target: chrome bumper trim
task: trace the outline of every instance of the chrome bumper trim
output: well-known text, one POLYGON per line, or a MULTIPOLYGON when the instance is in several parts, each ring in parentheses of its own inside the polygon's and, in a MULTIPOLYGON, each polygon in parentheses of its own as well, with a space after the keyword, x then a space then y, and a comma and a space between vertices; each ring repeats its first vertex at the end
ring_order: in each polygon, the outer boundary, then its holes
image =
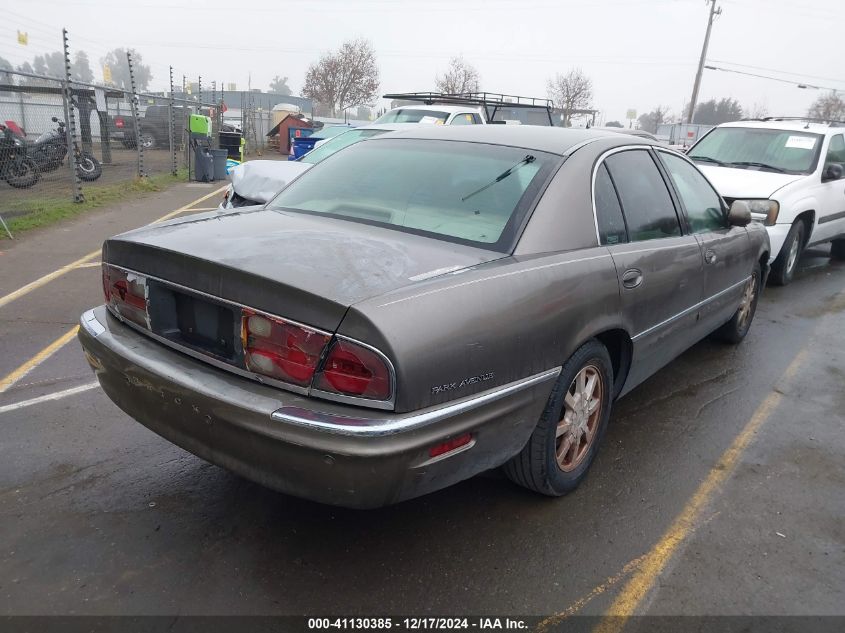
POLYGON ((92 308, 81 315, 80 324, 89 333, 94 337, 96 337, 105 332, 105 328, 96 317, 92 308))
POLYGON ((297 407, 283 407, 273 412, 270 417, 276 421, 342 435, 363 436, 384 436, 402 432, 436 423, 496 401, 533 386, 557 378, 562 367, 552 369, 441 407, 419 413, 413 413, 392 418, 356 418, 313 411, 297 407))

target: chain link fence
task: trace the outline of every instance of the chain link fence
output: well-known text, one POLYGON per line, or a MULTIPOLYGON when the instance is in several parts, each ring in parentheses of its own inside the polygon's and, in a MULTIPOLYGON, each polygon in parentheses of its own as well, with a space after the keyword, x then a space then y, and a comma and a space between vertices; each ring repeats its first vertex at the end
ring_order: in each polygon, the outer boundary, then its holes
POLYGON ((217 147, 222 120, 219 104, 196 98, 176 98, 170 95, 136 93, 116 87, 65 81, 52 77, 5 69, 0 74, 0 215, 6 220, 28 216, 90 198, 101 200, 118 199, 127 185, 168 175, 187 181, 193 162, 188 116, 195 113, 211 116, 212 122, 211 147, 217 147))

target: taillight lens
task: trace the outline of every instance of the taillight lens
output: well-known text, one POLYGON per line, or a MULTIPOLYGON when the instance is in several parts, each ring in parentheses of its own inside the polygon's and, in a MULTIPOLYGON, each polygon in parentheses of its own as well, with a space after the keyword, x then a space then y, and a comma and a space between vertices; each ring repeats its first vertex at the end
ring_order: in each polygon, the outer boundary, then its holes
POLYGON ((119 117, 118 116, 115 120, 115 127, 119 128, 123 128, 124 126, 124 122, 123 118, 119 117))
POLYGON ((149 330, 149 322, 147 306, 147 285, 145 277, 125 271, 113 268, 103 263, 102 269, 103 287, 106 303, 112 307, 119 315, 149 330))
POLYGON ((327 335, 284 320, 244 309, 242 313, 242 332, 245 366, 250 371, 286 382, 302 386, 309 385, 319 362, 321 354, 331 338, 327 335))
POLYGON ((315 378, 314 389, 362 398, 381 400, 389 400, 391 396, 391 373, 386 361, 381 355, 367 348, 343 339, 336 339, 330 349, 321 371, 315 378))

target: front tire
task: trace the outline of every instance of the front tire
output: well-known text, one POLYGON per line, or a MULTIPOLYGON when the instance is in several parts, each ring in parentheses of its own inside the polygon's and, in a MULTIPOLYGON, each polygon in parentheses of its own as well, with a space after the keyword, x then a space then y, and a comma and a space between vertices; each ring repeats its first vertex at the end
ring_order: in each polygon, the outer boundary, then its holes
POLYGON ((82 152, 77 161, 77 173, 80 179, 84 181, 93 181, 99 178, 102 174, 102 167, 98 160, 88 153, 82 152))
POLYGON ((841 261, 845 261, 845 239, 836 239, 831 242, 831 248, 830 252, 831 258, 836 259, 841 261))
POLYGON ((769 278, 774 285, 783 286, 788 285, 792 280, 797 266, 798 260, 805 242, 806 226, 802 220, 798 220, 792 225, 779 254, 772 265, 769 278))
POLYGON ((737 310, 731 319, 716 331, 717 338, 736 345, 744 339, 750 329, 755 314, 761 287, 761 268, 758 262, 753 269, 751 277, 746 284, 737 310))
POLYGON ((609 420, 613 387, 612 363, 605 347, 597 341, 591 340, 578 349, 564 365, 538 424, 523 450, 503 466, 506 476, 519 485, 547 496, 561 496, 575 489, 585 477, 596 454, 609 420))

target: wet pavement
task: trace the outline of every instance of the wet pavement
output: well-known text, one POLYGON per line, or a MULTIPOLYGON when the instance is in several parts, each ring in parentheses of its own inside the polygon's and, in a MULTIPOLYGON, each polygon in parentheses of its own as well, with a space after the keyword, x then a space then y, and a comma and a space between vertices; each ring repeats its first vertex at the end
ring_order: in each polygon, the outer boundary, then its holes
MULTIPOLYGON (((765 402, 774 402, 723 483, 714 490, 637 607, 640 614, 845 614, 845 264, 829 261, 826 246, 806 253, 793 285, 766 290, 748 338, 737 347, 704 340, 616 404, 600 455, 584 485, 566 498, 548 499, 524 491, 493 472, 432 495, 375 511, 351 511, 324 506, 272 492, 209 464, 166 442, 125 415, 97 387, 20 409, 4 410, 7 405, 93 383, 93 377, 74 339, 0 395, 0 615, 41 614, 456 614, 602 614, 621 592, 765 402)), ((71 327, 82 311, 101 302, 99 268, 80 267, 0 308, 0 375, 7 375, 71 327)), ((5 293, 74 259, 69 252, 46 256, 29 276, 8 266, 27 246, 22 243, 0 257, 0 288, 5 293)), ((146 222, 206 192, 183 190, 184 200, 162 200, 146 222)))

